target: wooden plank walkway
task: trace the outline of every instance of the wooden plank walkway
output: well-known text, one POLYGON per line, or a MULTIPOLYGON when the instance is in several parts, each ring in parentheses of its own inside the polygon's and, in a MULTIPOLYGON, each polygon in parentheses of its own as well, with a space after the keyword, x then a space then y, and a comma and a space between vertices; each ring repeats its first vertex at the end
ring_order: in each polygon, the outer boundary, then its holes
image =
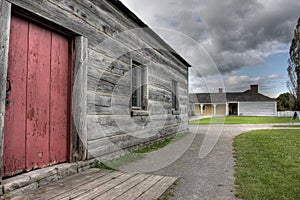
POLYGON ((72 199, 88 200, 92 199, 103 200, 109 200, 113 199, 120 200, 136 200, 134 199, 142 200, 157 199, 162 196, 165 191, 177 180, 177 178, 145 174, 131 174, 117 171, 113 171, 91 168, 91 169, 49 184, 38 189, 21 195, 11 195, 7 194, 1 197, 1 199, 8 199, 17 200, 21 199, 58 200, 67 200, 72 199))

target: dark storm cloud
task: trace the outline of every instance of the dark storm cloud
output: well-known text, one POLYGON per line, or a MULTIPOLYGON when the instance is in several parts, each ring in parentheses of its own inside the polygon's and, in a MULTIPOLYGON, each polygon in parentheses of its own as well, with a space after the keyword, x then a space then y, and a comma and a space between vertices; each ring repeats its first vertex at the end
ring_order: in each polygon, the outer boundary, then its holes
MULTIPOLYGON (((222 73, 228 73, 246 66, 254 66, 263 63, 266 56, 283 51, 287 51, 296 21, 300 14, 300 0, 294 0, 212 0, 208 1, 204 0, 184 0, 180 1, 174 0, 121 0, 150 26, 155 27, 161 27, 173 29, 185 34, 192 38, 207 50, 222 73)), ((179 46, 183 45, 178 40, 174 40, 169 36, 162 37, 177 50, 184 49, 179 46)), ((186 52, 179 51, 184 57, 186 52)))

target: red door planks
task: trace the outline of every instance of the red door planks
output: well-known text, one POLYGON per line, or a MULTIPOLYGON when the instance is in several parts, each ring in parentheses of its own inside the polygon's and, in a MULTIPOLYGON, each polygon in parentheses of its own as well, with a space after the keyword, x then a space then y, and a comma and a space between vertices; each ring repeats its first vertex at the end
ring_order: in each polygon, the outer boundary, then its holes
POLYGON ((3 172, 3 176, 10 176, 25 170, 30 170, 36 168, 41 168, 48 165, 67 161, 68 157, 69 123, 69 107, 70 103, 69 92, 70 75, 69 58, 69 40, 63 36, 16 17, 12 16, 9 57, 9 77, 11 84, 11 91, 7 99, 12 103, 6 106, 5 121, 4 143, 3 172))
POLYGON ((51 53, 51 32, 33 24, 30 24, 29 29, 28 62, 27 91, 27 111, 26 116, 27 120, 26 137, 27 141, 26 148, 26 168, 28 169, 42 167, 48 165, 49 159, 49 101, 50 69, 51 59, 50 61, 51 53))
POLYGON ((5 112, 4 141, 3 168, 2 172, 9 176, 23 170, 25 167, 25 134, 26 122, 25 118, 26 106, 26 88, 27 66, 27 51, 28 37, 26 33, 28 33, 28 23, 13 16, 11 19, 10 48, 15 50, 9 52, 8 78, 10 82, 11 86, 11 91, 9 92, 7 97, 8 101, 5 112))
POLYGON ((71 74, 68 72, 69 60, 69 51, 68 53, 69 45, 69 41, 65 38, 60 35, 53 33, 52 36, 51 66, 51 72, 50 103, 50 162, 54 163, 66 161, 68 150, 66 145, 68 141, 68 134, 69 130, 67 124, 68 126, 68 116, 67 114, 69 109, 68 98, 68 74, 71 74))

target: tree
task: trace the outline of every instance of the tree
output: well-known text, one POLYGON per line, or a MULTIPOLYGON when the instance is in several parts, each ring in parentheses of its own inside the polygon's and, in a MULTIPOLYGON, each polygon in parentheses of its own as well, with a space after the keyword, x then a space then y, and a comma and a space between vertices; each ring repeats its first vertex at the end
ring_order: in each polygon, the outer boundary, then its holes
POLYGON ((294 109, 299 110, 300 110, 300 18, 299 18, 295 29, 294 31, 294 35, 292 40, 289 52, 290 57, 288 61, 288 68, 287 68, 289 79, 287 83, 288 88, 290 92, 293 96, 295 100, 294 103, 294 109))
POLYGON ((288 93, 283 93, 279 95, 276 99, 277 103, 277 110, 280 111, 285 111, 292 110, 293 108, 293 103, 294 105, 293 99, 293 95, 291 95, 291 94, 287 92, 288 93))

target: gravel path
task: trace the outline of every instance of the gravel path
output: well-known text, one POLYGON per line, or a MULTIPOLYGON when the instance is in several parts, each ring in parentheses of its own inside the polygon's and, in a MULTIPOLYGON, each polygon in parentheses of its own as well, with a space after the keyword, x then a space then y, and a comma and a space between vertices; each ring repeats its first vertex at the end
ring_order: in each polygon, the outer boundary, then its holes
POLYGON ((190 131, 193 133, 179 141, 172 143, 161 150, 149 153, 146 158, 129 164, 124 166, 122 170, 130 172, 150 172, 154 174, 180 177, 179 182, 173 190, 172 192, 175 196, 170 196, 169 199, 195 200, 206 199, 220 200, 231 199, 235 199, 234 182, 234 162, 232 145, 233 139, 236 135, 249 131, 259 129, 268 129, 272 128, 272 125, 225 125, 222 127, 201 126, 190 126, 190 131), (205 137, 208 132, 210 130, 209 135, 214 135, 213 139, 209 137, 207 141, 212 140, 218 136, 218 139, 212 150, 207 156, 201 159, 199 157, 199 152, 205 137))

